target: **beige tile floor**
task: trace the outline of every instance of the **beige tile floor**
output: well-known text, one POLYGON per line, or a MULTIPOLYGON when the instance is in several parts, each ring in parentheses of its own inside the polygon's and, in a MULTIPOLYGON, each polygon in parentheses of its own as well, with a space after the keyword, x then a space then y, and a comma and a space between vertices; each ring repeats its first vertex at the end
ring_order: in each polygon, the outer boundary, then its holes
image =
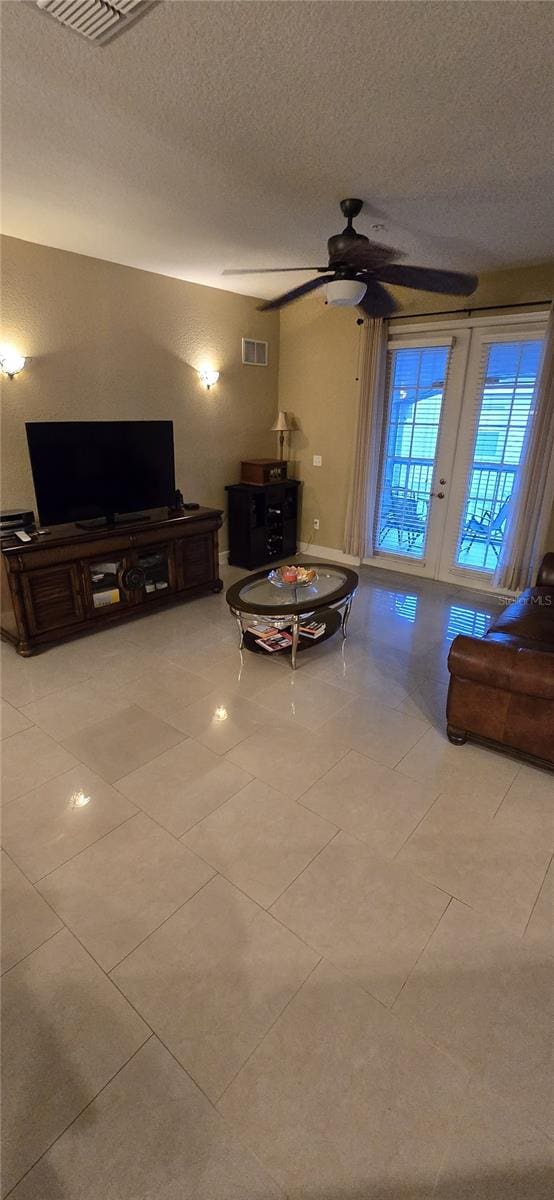
MULTIPOLYGON (((223 595, 211 595, 54 648, 26 661, 2 645, 2 747, 3 1195, 18 1200, 430 1200, 543 1200, 552 1195, 552 1112, 554 775, 476 746, 452 747, 444 736, 447 649, 456 631, 481 631, 497 602, 480 594, 364 568, 345 646, 338 637, 302 655, 294 677, 283 659, 240 654, 223 595)), ((242 573, 226 569, 226 583, 242 573)))

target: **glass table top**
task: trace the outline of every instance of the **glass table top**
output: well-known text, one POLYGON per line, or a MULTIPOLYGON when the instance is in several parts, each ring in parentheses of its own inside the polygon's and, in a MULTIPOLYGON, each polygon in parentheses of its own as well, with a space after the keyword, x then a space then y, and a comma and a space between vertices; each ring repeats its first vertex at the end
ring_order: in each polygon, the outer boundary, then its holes
POLYGON ((266 577, 246 581, 238 592, 238 605, 242 601, 250 605, 272 606, 285 609, 290 606, 297 606, 305 603, 307 608, 316 601, 331 595, 344 588, 347 578, 346 573, 339 568, 318 567, 318 578, 308 585, 275 586, 266 577))

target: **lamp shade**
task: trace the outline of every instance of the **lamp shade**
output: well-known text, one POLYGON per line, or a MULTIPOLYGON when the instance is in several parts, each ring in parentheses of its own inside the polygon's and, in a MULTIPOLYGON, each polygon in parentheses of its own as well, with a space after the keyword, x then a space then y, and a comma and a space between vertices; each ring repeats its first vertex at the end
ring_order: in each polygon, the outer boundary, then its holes
POLYGON ((279 411, 276 420, 271 428, 274 431, 290 431, 294 428, 289 420, 288 415, 285 411, 279 411))
POLYGON ((327 285, 326 291, 327 297, 327 303, 332 306, 356 306, 363 298, 367 289, 367 285, 360 279, 339 279, 331 280, 327 285))

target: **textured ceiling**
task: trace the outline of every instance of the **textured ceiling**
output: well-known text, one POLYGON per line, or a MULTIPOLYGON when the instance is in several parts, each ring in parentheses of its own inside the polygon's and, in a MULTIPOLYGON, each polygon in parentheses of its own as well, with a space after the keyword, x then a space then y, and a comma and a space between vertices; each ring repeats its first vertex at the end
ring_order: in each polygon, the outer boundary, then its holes
POLYGON ((3 75, 2 134, 3 229, 14 236, 244 293, 269 296, 291 285, 291 276, 221 278, 222 267, 325 263, 325 239, 343 225, 337 202, 346 195, 362 196, 368 204, 357 224, 360 231, 403 248, 411 261, 477 270, 542 261, 550 257, 554 176, 551 148, 552 108, 551 39, 554 7, 547 3, 402 2, 189 2, 185 0, 162 2, 107 47, 94 47, 42 14, 31 0, 2 0, 1 10, 3 75), (383 223, 386 230, 371 234, 372 222, 383 223))

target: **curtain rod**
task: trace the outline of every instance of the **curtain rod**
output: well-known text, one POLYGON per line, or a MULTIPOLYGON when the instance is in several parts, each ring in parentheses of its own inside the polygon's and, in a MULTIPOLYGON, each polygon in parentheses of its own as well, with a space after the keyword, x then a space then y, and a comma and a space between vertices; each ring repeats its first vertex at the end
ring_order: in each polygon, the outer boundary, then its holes
POLYGON ((468 316, 477 313, 495 310, 514 309, 519 310, 525 307, 532 307, 548 305, 552 304, 552 300, 542 300, 537 301, 499 305, 477 306, 473 308, 463 308, 455 310, 442 310, 430 312, 418 313, 407 313, 401 316, 393 316, 389 319, 392 322, 397 320, 410 319, 412 320, 419 317, 430 317, 442 315, 455 315, 464 314, 468 316))

